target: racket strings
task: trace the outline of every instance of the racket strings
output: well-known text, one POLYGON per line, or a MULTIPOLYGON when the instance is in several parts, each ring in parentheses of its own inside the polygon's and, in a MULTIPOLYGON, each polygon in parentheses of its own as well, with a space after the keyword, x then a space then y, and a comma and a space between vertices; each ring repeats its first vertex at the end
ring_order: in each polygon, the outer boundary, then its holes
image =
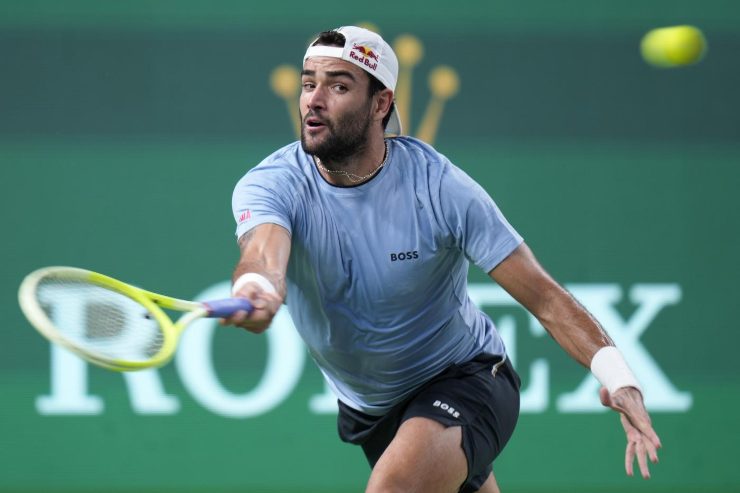
POLYGON ((37 300, 40 307, 58 334, 72 344, 85 351, 106 359, 131 361, 135 362, 149 360, 160 351, 164 342, 164 335, 157 321, 143 305, 120 293, 85 281, 49 277, 41 280, 37 288, 37 300))

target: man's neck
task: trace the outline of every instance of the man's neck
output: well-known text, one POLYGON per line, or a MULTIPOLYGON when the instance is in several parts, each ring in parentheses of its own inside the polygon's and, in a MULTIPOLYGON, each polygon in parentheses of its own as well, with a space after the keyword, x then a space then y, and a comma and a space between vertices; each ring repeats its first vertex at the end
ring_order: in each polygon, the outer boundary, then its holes
POLYGON ((367 146, 364 150, 345 159, 340 161, 322 161, 318 157, 314 157, 319 171, 326 181, 334 185, 341 186, 356 186, 369 180, 377 174, 385 163, 387 156, 387 146, 383 137, 379 140, 375 140, 367 146))

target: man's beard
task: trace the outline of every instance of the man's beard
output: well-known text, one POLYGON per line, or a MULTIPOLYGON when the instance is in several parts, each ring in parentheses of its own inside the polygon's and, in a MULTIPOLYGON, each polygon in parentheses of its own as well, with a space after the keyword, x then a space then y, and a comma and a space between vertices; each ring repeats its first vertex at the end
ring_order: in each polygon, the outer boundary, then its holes
MULTIPOLYGON (((368 104, 351 113, 342 115, 336 122, 321 118, 329 133, 321 141, 308 143, 305 134, 305 124, 301 128, 301 144, 304 152, 314 155, 324 164, 344 165, 350 157, 363 151, 367 146, 367 137, 371 122, 368 104)), ((303 118, 317 115, 309 111, 303 118)))

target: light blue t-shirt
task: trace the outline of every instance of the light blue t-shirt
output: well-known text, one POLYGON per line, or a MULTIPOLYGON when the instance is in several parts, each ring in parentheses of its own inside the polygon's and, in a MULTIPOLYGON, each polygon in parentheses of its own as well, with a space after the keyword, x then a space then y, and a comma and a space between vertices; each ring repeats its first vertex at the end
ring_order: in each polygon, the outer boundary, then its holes
POLYGON ((345 404, 368 414, 380 415, 450 364, 464 362, 482 353, 505 355, 505 349, 492 321, 473 304, 466 293, 469 260, 488 273, 523 241, 508 223, 487 193, 470 177, 427 144, 410 137, 389 139, 387 163, 370 181, 354 187, 337 187, 328 183, 321 177, 311 156, 305 153, 297 141, 275 152, 246 174, 236 186, 232 202, 238 237, 257 225, 271 222, 289 230, 292 243, 287 275, 287 306, 296 327, 332 389, 345 404))

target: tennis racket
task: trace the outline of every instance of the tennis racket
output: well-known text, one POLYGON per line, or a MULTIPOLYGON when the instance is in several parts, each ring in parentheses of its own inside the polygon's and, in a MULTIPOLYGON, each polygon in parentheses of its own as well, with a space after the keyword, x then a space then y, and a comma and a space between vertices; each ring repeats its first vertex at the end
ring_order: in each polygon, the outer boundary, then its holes
POLYGON ((175 352, 180 335, 187 326, 201 317, 228 317, 240 310, 251 312, 253 307, 247 299, 233 298, 200 303, 178 299, 150 292, 101 274, 83 269, 68 267, 47 267, 35 271, 25 277, 19 289, 19 302, 23 312, 31 324, 47 339, 72 351, 91 363, 114 371, 131 371, 162 366, 170 360, 175 352), (165 309, 183 313, 175 323, 165 309))

